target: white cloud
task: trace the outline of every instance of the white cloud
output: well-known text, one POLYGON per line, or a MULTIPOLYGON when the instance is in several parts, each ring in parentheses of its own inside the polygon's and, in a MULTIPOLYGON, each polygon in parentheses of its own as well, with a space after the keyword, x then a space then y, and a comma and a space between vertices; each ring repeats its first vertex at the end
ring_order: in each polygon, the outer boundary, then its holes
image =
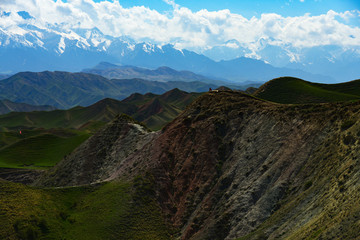
POLYGON ((176 1, 172 0, 163 0, 164 2, 170 5, 175 9, 175 8, 179 8, 179 5, 174 2, 176 1))
POLYGON ((359 16, 360 12, 356 11, 340 13, 330 11, 325 14, 317 16, 306 15, 294 17, 284 17, 275 13, 263 14, 258 18, 254 17, 249 20, 238 14, 233 14, 229 10, 213 11, 202 10, 194 12, 187 8, 179 6, 174 0, 162 0, 173 7, 172 13, 160 13, 154 10, 141 6, 124 8, 118 0, 95 3, 91 0, 68 0, 66 4, 60 0, 55 1, 51 0, 2 0, 0 11, 13 12, 10 16, 0 16, 0 29, 16 29, 17 24, 30 23, 40 27, 45 27, 49 24, 58 24, 67 30, 79 28, 91 28, 96 27, 106 34, 116 37, 126 35, 131 37, 138 41, 151 40, 155 43, 162 44, 170 43, 175 44, 177 48, 206 49, 216 46, 221 46, 230 40, 237 40, 242 47, 246 47, 255 53, 260 46, 259 39, 264 39, 273 45, 290 45, 299 48, 325 45, 354 46, 360 47, 360 28, 346 24, 346 22, 359 16), (35 19, 25 20, 15 13, 19 11, 28 11, 35 19))

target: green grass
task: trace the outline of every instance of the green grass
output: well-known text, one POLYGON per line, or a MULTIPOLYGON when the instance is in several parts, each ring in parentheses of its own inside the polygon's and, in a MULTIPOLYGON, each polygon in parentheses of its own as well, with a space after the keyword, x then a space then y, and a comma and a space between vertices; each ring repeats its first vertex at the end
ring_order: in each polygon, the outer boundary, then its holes
POLYGON ((86 128, 94 132, 103 126, 104 124, 113 120, 116 115, 124 113, 134 118, 139 121, 149 124, 148 127, 153 130, 158 130, 177 116, 189 104, 199 96, 199 93, 188 93, 173 90, 173 91, 162 95, 148 94, 142 95, 136 94, 122 101, 111 99, 105 99, 87 107, 77 107, 66 110, 45 111, 23 112, 12 112, 4 115, 0 115, 0 130, 5 131, 17 130, 23 128, 71 128, 84 130, 86 128), (158 100, 163 110, 161 113, 153 112, 150 104, 150 109, 146 107, 147 103, 153 100, 158 100))
POLYGON ((145 195, 147 187, 142 184, 127 182, 114 182, 96 186, 86 187, 78 187, 58 189, 39 189, 0 180, 0 239, 74 239, 78 240, 105 239, 170 239, 171 232, 164 222, 157 204, 150 195, 145 195))
POLYGON ((272 80, 260 87, 258 91, 254 93, 254 96, 270 101, 274 102, 287 104, 310 103, 316 103, 333 102, 357 100, 360 100, 360 82, 359 80, 346 83, 336 84, 321 84, 308 82, 300 79, 289 77, 284 77, 272 80))
POLYGON ((4 142, 8 142, 10 144, 0 149, 0 167, 15 168, 34 168, 49 167, 53 166, 58 162, 66 155, 73 151, 78 146, 88 138, 90 134, 84 131, 67 130, 59 129, 49 131, 31 130, 22 130, 23 134, 15 133, 2 133, 0 136, 3 136, 4 142))
POLYGON ((94 133, 103 127, 107 124, 106 122, 98 121, 93 121, 91 120, 79 128, 79 130, 86 130, 92 133, 94 133))

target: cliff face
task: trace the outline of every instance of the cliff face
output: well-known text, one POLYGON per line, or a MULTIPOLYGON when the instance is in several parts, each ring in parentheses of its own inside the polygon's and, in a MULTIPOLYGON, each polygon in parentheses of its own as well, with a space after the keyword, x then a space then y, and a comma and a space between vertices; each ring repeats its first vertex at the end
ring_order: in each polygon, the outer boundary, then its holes
POLYGON ((150 176, 154 183, 157 200, 166 219, 177 228, 181 239, 235 239, 241 237, 252 239, 304 239, 309 237, 324 238, 330 236, 345 239, 354 239, 359 235, 360 217, 359 199, 360 195, 359 146, 360 126, 359 117, 360 103, 311 104, 307 105, 284 105, 265 102, 240 93, 223 91, 205 94, 188 107, 182 114, 158 133, 147 133, 131 123, 115 124, 117 120, 106 129, 89 140, 55 168, 52 174, 43 178, 42 184, 57 186, 84 184, 98 181, 122 178, 130 179, 138 175, 150 176), (99 154, 98 146, 106 149, 99 154), (107 134, 106 141, 101 140, 107 134))

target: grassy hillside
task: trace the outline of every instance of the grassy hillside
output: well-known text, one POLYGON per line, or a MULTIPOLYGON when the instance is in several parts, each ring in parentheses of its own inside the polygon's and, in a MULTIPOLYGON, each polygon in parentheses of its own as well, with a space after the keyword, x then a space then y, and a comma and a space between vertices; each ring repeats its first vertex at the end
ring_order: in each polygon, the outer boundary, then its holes
MULTIPOLYGON (((136 113, 130 115, 135 119, 146 124, 150 129, 154 130, 158 130, 162 128, 165 124, 171 121, 175 118, 192 102, 202 94, 196 93, 188 93, 181 91, 178 89, 174 89, 150 100, 140 105, 136 113)), ((137 98, 136 101, 140 101, 137 98)))
POLYGON ((151 183, 147 182, 140 177, 131 182, 114 182, 95 186, 58 189, 39 189, 0 180, 0 226, 0 239, 76 239, 80 240, 103 239, 143 239, 156 240, 169 239, 171 232, 164 222, 157 204, 152 198, 151 183))
POLYGON ((282 77, 269 81, 259 88, 254 94, 254 96, 267 100, 279 103, 289 103, 293 104, 306 103, 317 103, 332 102, 356 100, 360 99, 360 80, 337 84, 321 84, 308 82, 300 79, 289 77, 282 77))
POLYGON ((87 107, 77 107, 67 110, 58 110, 45 112, 43 111, 24 113, 26 112, 15 112, 4 115, 0 115, 0 125, 11 129, 15 128, 17 129, 22 127, 29 128, 54 128, 58 127, 63 128, 78 128, 89 121, 98 121, 107 122, 113 119, 114 116, 122 112, 129 113, 134 110, 134 106, 130 106, 129 104, 123 104, 119 101, 111 99, 106 99, 87 107))
MULTIPOLYGON (((17 135, 19 136, 13 137, 13 140, 7 140, 9 144, 1 148, 0 149, 0 167, 13 168, 31 168, 48 167, 53 166, 65 156, 71 152, 91 135, 89 133, 80 131, 57 129, 59 130, 41 131, 36 130, 32 131, 23 130, 21 136, 18 132, 17 135)), ((2 133, 3 136, 9 134, 10 133, 2 133)))
POLYGON ((1 128, 0 135, 0 167, 13 168, 37 168, 54 166, 54 165, 78 146, 92 134, 109 122, 113 120, 116 115, 123 113, 127 114, 144 123, 152 130, 158 130, 177 116, 190 103, 201 94, 181 92, 177 88, 162 95, 148 94, 143 95, 139 94, 134 94, 122 101, 111 99, 104 99, 88 107, 77 107, 67 110, 42 111, 34 112, 14 112, 4 115, 0 115, 0 124, 1 128), (21 129, 22 134, 18 134, 21 129))
POLYGON ((134 94, 122 101, 107 98, 87 107, 77 107, 67 110, 58 110, 46 112, 14 112, 4 115, 0 115, 0 125, 4 130, 8 129, 35 128, 68 128, 83 129, 84 127, 98 129, 93 126, 100 126, 112 120, 118 114, 124 113, 133 117, 137 120, 146 123, 150 129, 155 130, 159 129, 174 118, 190 103, 201 94, 197 93, 188 93, 175 89, 161 95, 157 95, 149 93, 144 95, 138 94, 134 94), (154 100, 159 103, 159 107, 158 111, 151 110, 151 104, 154 100))

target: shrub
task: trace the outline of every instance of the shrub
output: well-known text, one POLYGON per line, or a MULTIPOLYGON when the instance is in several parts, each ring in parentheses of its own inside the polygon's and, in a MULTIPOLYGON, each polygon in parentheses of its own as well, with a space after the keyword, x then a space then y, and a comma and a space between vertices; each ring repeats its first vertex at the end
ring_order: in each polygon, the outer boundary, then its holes
POLYGON ((304 190, 305 190, 309 189, 312 185, 313 184, 311 180, 310 180, 306 182, 304 186, 304 190))
POLYGON ((349 134, 350 135, 346 135, 343 139, 344 144, 347 145, 351 145, 355 143, 356 141, 356 140, 353 136, 349 134))
POLYGON ((346 120, 346 121, 342 123, 341 128, 343 130, 345 130, 349 128, 354 125, 356 121, 353 119, 349 119, 351 120, 346 120))

